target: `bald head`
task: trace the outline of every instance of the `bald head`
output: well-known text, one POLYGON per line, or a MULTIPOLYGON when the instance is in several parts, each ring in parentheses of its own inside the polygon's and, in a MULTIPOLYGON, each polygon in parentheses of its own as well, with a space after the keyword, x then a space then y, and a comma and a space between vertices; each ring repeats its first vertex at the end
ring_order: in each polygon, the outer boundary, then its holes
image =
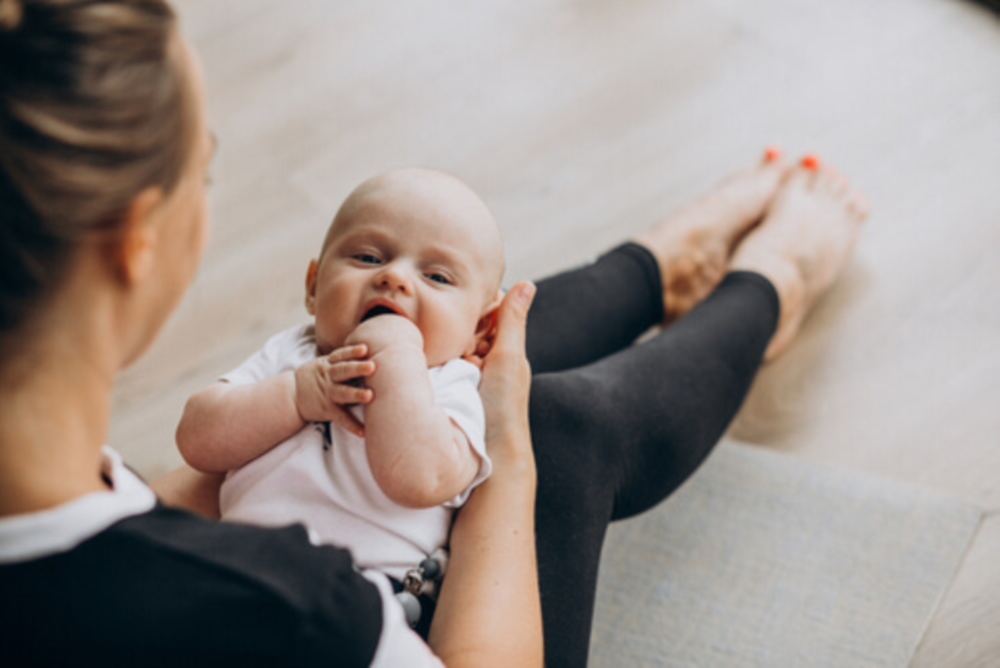
POLYGON ((423 168, 400 168, 381 173, 364 181, 347 198, 338 211, 324 241, 321 257, 335 240, 348 233, 356 226, 380 220, 393 221, 402 233, 427 234, 432 227, 454 244, 463 248, 474 257, 477 270, 482 272, 493 294, 498 289, 504 270, 503 247, 499 229, 489 209, 473 190, 454 176, 438 170, 423 168))

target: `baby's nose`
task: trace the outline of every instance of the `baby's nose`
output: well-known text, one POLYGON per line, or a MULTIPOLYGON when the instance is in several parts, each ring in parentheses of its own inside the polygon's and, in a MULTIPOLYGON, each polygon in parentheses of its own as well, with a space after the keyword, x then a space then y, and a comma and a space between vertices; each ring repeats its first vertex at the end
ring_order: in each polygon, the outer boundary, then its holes
POLYGON ((412 293, 412 282, 405 268, 393 264, 385 266, 376 278, 377 286, 392 290, 397 290, 407 294, 412 293))

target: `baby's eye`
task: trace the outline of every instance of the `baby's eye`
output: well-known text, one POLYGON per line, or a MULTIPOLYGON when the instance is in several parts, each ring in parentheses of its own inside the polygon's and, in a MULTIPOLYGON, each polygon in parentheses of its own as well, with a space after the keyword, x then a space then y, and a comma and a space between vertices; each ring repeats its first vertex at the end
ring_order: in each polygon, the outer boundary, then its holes
POLYGON ((380 264, 381 260, 376 256, 369 253, 356 253, 353 257, 360 262, 366 264, 380 264))
POLYGON ((434 282, 447 285, 451 283, 450 279, 442 274, 438 273, 431 273, 427 275, 428 279, 434 282))

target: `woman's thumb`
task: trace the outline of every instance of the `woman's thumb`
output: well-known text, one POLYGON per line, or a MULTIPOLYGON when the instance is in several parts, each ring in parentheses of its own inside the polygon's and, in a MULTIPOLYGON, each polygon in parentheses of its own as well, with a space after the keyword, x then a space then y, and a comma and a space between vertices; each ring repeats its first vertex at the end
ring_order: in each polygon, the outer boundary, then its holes
POLYGON ((505 297, 500 307, 498 315, 496 340, 494 345, 515 347, 523 350, 527 315, 536 292, 536 287, 531 281, 521 281, 512 287, 505 297))

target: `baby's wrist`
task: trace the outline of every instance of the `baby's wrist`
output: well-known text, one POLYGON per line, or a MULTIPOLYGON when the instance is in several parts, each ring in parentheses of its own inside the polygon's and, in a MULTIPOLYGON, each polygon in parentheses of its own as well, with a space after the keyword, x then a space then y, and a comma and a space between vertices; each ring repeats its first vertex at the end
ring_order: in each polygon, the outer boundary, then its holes
POLYGON ((345 343, 349 345, 360 343, 366 344, 369 349, 369 355, 373 357, 380 352, 398 346, 414 346, 422 351, 423 345, 423 336, 415 324, 405 318, 394 316, 383 316, 361 323, 347 338, 345 343))
POLYGON ((298 418, 303 424, 311 422, 315 402, 309 394, 310 389, 316 387, 316 383, 312 377, 314 365, 310 362, 299 367, 291 372, 290 395, 290 403, 295 410, 298 418))

